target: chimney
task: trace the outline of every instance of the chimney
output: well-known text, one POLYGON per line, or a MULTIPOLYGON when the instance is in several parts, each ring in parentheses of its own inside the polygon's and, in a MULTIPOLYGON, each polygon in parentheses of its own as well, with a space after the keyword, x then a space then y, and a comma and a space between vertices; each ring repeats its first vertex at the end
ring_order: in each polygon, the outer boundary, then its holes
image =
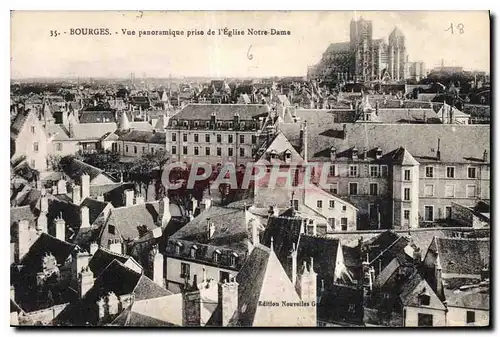
POLYGON ((106 298, 107 300, 108 312, 109 316, 112 316, 117 314, 118 313, 119 305, 119 300, 115 293, 112 291, 110 292, 109 292, 106 298))
POLYGON ((133 300, 134 296, 133 294, 124 294, 120 296, 119 297, 119 309, 120 311, 125 309, 129 307, 133 300))
POLYGON ((145 198, 142 194, 138 194, 135 198, 135 204, 140 205, 140 204, 144 204, 145 202, 145 198))
POLYGON ((131 206, 134 204, 134 190, 133 190, 129 189, 131 190, 127 190, 124 192, 125 200, 125 205, 126 207, 131 206))
POLYGON ((72 192, 72 200, 74 204, 79 205, 81 202, 81 187, 77 185, 73 185, 72 192))
POLYGON ((197 199, 193 197, 191 200, 192 204, 192 210, 191 208, 192 214, 195 214, 196 210, 198 207, 198 203, 197 199))
POLYGON ((487 150, 484 150, 483 155, 483 162, 487 162, 488 160, 488 154, 487 150))
POLYGON ((65 221, 62 217, 62 214, 60 214, 59 217, 58 217, 54 219, 55 231, 55 237, 60 240, 63 241, 65 241, 65 232, 66 230, 65 221))
POLYGON ((302 144, 301 142, 302 150, 302 154, 303 158, 307 163, 308 157, 308 140, 307 125, 307 121, 305 120, 303 124, 302 139, 302 144))
POLYGON ((252 242, 254 246, 258 245, 260 243, 259 232, 257 226, 257 222, 255 219, 251 219, 250 221, 252 228, 252 242))
POLYGON ((73 122, 71 122, 68 124, 68 128, 69 138, 74 138, 75 134, 74 133, 74 129, 73 122))
POLYGON ((292 251, 290 255, 291 261, 291 280, 294 287, 296 287, 297 283, 297 252, 296 247, 294 242, 293 244, 292 251))
POLYGON ((63 179, 62 179, 57 182, 57 194, 67 194, 67 190, 66 181, 63 179))
POLYGON ((78 286, 79 294, 80 298, 83 298, 86 293, 93 287, 94 283, 94 275, 87 265, 82 270, 79 275, 78 282, 78 286))
POLYGON ((44 213, 40 213, 37 219, 36 228, 38 234, 44 233, 48 233, 48 225, 47 212, 42 212, 44 213))
POLYGON ((415 247, 413 251, 413 258, 415 263, 420 264, 422 260, 422 255, 421 251, 419 247, 415 247))
POLYGON ((234 128, 236 131, 239 127, 240 123, 240 116, 238 112, 237 111, 234 115, 233 124, 234 124, 234 128))
POLYGON ((438 161, 442 160, 441 159, 440 144, 440 138, 438 138, 438 143, 436 155, 438 161))
POLYGON ((10 299, 14 301, 15 301, 15 288, 12 284, 10 287, 10 299))
POLYGON ((222 312, 222 326, 224 327, 228 326, 231 319, 238 310, 238 293, 239 285, 232 276, 229 282, 224 281, 224 282, 219 284, 218 293, 218 301, 221 306, 222 312))
POLYGON ((161 213, 161 226, 162 228, 166 228, 171 219, 170 206, 169 198, 166 196, 165 196, 162 201, 160 205, 161 213))
POLYGON ((106 319, 107 317, 106 308, 106 304, 104 298, 98 298, 100 299, 96 302, 98 309, 98 313, 99 321, 102 321, 106 319))
POLYGON ((306 261, 303 262, 303 269, 302 274, 299 275, 297 286, 298 293, 302 301, 307 302, 317 301, 317 297, 316 282, 317 284, 316 276, 317 276, 313 269, 313 259, 311 258, 310 266, 308 267, 306 261))
POLYGON ((86 198, 90 196, 90 175, 86 174, 82 174, 81 179, 81 199, 82 201, 86 198))
POLYGON ((98 244, 96 242, 92 242, 91 244, 90 242, 90 248, 89 248, 91 256, 92 255, 94 255, 96 253, 99 248, 98 244))
POLYGON ((196 273, 193 277, 193 284, 192 286, 187 283, 185 284, 185 288, 181 295, 183 300, 182 304, 182 313, 183 319, 182 326, 187 327, 200 326, 201 320, 201 308, 203 304, 202 299, 201 301, 200 291, 197 286, 197 276, 196 273))
POLYGON ((347 125, 345 124, 343 124, 343 139, 346 140, 347 140, 347 125))
POLYGON ((436 295, 441 298, 443 294, 443 287, 442 272, 442 268, 439 255, 440 254, 436 253, 435 270, 435 279, 436 285, 435 287, 436 291, 436 295))
POLYGON ((18 224, 18 240, 17 244, 18 256, 18 261, 22 259, 24 256, 29 250, 31 246, 32 242, 31 228, 28 220, 21 220, 18 224))
POLYGON ((207 218, 207 239, 209 240, 213 237, 215 230, 215 224, 209 220, 211 219, 209 218, 207 218))
POLYGON ((315 220, 313 220, 313 225, 312 223, 313 227, 313 231, 312 234, 313 236, 317 236, 317 224, 315 220))
POLYGON ((336 159, 337 151, 335 147, 331 147, 330 152, 330 159, 331 161, 335 161, 336 159))
POLYGON ((104 202, 105 200, 104 201, 104 196, 103 194, 99 194, 98 196, 97 194, 96 200, 99 201, 104 202))
POLYGON ((109 250, 118 254, 122 254, 122 244, 119 238, 115 238, 111 239, 108 239, 108 248, 109 250))
POLYGON ((90 226, 89 213, 89 209, 87 206, 83 206, 80 208, 81 222, 81 227, 79 228, 89 228, 90 226))
POLYGON ((377 160, 381 159, 382 155, 382 149, 379 147, 377 147, 376 152, 376 158, 377 160))
POLYGON ((66 126, 68 122, 68 112, 67 108, 66 108, 62 110, 62 124, 66 126))
POLYGON ((163 255, 159 252, 158 246, 157 244, 153 246, 150 257, 151 257, 152 271, 152 278, 154 282, 162 287, 164 287, 164 259, 163 255))

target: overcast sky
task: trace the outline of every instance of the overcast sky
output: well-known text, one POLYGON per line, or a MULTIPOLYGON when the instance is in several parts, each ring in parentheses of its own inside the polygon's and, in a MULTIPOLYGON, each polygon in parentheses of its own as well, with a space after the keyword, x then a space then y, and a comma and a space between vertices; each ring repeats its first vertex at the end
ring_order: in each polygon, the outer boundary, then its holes
POLYGON ((70 76, 91 77, 128 77, 132 71, 138 79, 145 75, 149 77, 186 76, 227 77, 245 76, 252 77, 306 75, 307 67, 316 63, 330 43, 349 41, 349 20, 361 17, 373 21, 373 37, 386 39, 396 25, 406 37, 407 52, 411 61, 424 61, 427 68, 436 67, 444 59, 445 65, 462 66, 467 69, 489 71, 490 55, 490 26, 488 12, 390 12, 386 11, 372 12, 265 12, 254 12, 144 12, 141 18, 139 12, 15 12, 11 14, 11 74, 13 78, 70 76), (183 37, 159 36, 123 36, 121 30, 185 30, 196 29, 206 31, 211 28, 216 31, 224 27, 246 31, 250 28, 288 30, 292 32, 290 36, 202 36, 183 37), (100 28, 108 28, 113 35, 107 36, 69 36, 69 28, 100 28), (50 29, 68 33, 55 38, 50 36, 50 29), (454 24, 454 34, 445 30, 454 24), (249 46, 253 59, 248 58, 249 46), (463 34, 459 30, 459 24, 463 25, 463 34))

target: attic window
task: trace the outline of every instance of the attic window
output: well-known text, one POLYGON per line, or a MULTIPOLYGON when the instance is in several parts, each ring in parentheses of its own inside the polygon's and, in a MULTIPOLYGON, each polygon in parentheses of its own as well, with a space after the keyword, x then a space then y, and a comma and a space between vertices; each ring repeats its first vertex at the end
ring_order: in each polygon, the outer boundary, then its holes
POLYGON ((291 160, 291 153, 290 151, 286 151, 285 154, 285 158, 287 161, 291 160))
POLYGON ((177 126, 177 121, 175 120, 172 121, 173 126, 177 126))
POLYGON ((108 228, 108 233, 114 235, 115 235, 116 231, 115 226, 113 225, 109 225, 108 228))
POLYGON ((197 121, 194 122, 194 127, 198 127, 199 126, 199 122, 197 121))
POLYGON ((270 153, 270 155, 271 159, 275 159, 277 155, 277 152, 274 150, 273 149, 270 153))
POLYGON ((176 242, 175 249, 175 253, 178 255, 180 255, 182 247, 183 247, 183 244, 180 242, 176 242))
POLYGON ((191 258, 195 258, 196 256, 196 252, 198 248, 196 245, 193 245, 190 250, 190 256, 191 258))
POLYGON ((238 254, 234 252, 232 254, 231 252, 230 259, 230 265, 232 266, 236 266, 236 265, 238 254))
POLYGON ((419 304, 422 305, 426 306, 430 305, 430 296, 426 290, 425 288, 422 293, 419 296, 419 304))
POLYGON ((355 146, 352 150, 352 159, 357 159, 358 157, 358 150, 355 146))
POLYGON ((379 146, 376 150, 376 159, 380 159, 382 156, 382 151, 380 147, 379 146))
POLYGON ((215 250, 213 254, 213 262, 215 263, 219 263, 219 259, 221 252, 220 250, 215 250))
POLYGON ((183 124, 186 128, 188 125, 188 121, 184 121, 183 124))

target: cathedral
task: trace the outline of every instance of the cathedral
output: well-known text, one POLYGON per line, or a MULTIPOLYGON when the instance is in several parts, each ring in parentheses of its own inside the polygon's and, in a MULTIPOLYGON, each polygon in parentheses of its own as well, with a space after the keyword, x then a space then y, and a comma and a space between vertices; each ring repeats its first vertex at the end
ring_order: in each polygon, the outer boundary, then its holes
POLYGON ((318 64, 308 69, 308 78, 362 82, 380 80, 387 82, 399 81, 408 78, 408 73, 407 67, 408 61, 405 44, 405 38, 402 32, 396 26, 389 36, 388 43, 383 39, 373 39, 372 30, 373 26, 371 21, 361 18, 358 20, 351 20, 350 27, 350 42, 333 43, 327 48, 318 64))

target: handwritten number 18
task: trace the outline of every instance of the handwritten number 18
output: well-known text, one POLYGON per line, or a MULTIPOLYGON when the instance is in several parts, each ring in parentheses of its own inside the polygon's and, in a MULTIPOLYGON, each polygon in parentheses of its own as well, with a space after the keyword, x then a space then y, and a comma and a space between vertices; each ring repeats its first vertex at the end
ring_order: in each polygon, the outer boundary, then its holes
POLYGON ((454 35, 455 31, 459 34, 463 34, 464 32, 464 25, 461 23, 460 23, 455 26, 454 25, 452 22, 450 25, 445 31, 450 31, 452 35, 453 33, 454 35))

